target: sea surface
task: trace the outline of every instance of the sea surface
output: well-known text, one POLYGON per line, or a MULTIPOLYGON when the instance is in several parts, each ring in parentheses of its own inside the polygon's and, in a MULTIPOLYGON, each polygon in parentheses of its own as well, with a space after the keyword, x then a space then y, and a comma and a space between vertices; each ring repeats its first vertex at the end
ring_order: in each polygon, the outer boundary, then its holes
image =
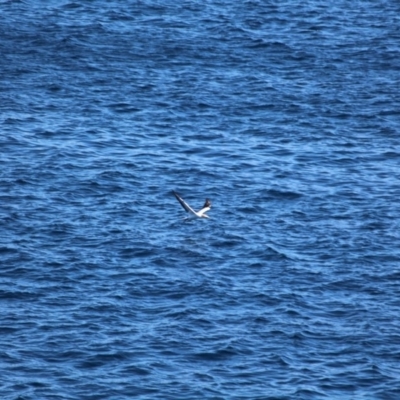
POLYGON ((289 400, 400 399, 400 2, 396 0, 335 1, 259 0, 230 1, 110 0, 87 1, 51 0, 4 0, 0 2, 0 399, 5 400, 173 400, 206 399, 289 400), (174 189, 197 211, 208 197, 212 203, 208 219, 185 220, 187 215, 173 195, 174 189))

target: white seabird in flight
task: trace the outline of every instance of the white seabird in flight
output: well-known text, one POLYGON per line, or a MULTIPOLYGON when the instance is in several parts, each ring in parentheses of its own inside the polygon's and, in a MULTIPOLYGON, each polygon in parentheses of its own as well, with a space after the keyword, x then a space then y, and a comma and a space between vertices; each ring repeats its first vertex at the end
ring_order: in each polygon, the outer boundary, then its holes
POLYGON ((174 194, 176 198, 185 210, 185 211, 190 213, 191 217, 208 218, 210 217, 205 214, 205 213, 210 210, 211 206, 211 201, 208 199, 206 199, 204 204, 202 208, 197 212, 192 209, 174 190, 173 193, 174 194))

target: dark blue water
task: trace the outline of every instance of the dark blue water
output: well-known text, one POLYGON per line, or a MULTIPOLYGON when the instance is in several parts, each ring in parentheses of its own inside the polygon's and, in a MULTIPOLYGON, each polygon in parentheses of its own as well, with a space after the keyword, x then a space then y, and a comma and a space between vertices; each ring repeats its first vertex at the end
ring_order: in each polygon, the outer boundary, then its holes
POLYGON ((0 1, 0 398, 9 400, 208 399, 400 399, 400 5, 398 1, 166 1, 25 1, 0 1), (171 192, 175 189, 197 210, 208 196, 213 203, 208 219, 184 222, 185 213, 171 192))

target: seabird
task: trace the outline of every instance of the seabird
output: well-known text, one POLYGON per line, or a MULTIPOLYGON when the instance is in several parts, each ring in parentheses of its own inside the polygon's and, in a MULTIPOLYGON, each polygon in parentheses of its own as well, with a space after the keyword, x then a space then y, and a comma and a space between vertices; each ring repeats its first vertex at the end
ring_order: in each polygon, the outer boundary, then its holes
POLYGON ((211 201, 208 199, 206 199, 204 204, 202 208, 197 212, 192 209, 174 190, 173 193, 176 198, 185 210, 185 211, 190 213, 191 217, 208 218, 209 218, 205 213, 210 210, 211 206, 211 201))

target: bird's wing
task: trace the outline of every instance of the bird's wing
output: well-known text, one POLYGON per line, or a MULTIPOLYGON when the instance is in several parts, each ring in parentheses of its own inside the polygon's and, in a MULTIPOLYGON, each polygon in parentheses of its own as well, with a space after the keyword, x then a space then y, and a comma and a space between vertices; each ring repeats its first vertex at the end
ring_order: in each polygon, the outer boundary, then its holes
POLYGON ((207 198, 205 201, 204 205, 203 205, 202 209, 197 212, 197 215, 201 217, 203 214, 211 209, 211 203, 209 199, 207 198))
POLYGON ((174 190, 173 194, 174 194, 176 198, 185 210, 187 212, 193 213, 194 215, 198 216, 198 214, 182 199, 174 190))

